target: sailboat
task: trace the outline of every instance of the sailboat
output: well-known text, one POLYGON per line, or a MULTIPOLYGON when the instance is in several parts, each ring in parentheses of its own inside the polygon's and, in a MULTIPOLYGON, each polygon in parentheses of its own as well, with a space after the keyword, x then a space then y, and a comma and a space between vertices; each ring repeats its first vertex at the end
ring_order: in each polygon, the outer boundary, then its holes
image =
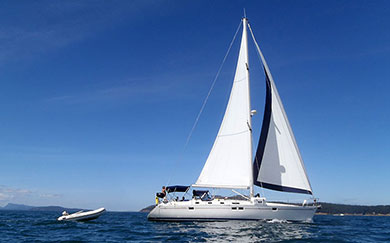
MULTIPOLYGON (((217 136, 203 168, 193 188, 231 189, 242 196, 230 198, 226 197, 213 198, 207 195, 209 191, 193 190, 193 196, 191 200, 166 199, 162 201, 157 200, 157 205, 148 215, 149 220, 163 221, 212 220, 251 220, 274 219, 294 221, 311 221, 318 206, 313 196, 313 203, 309 203, 305 200, 299 204, 269 201, 264 197, 254 194, 254 186, 278 191, 313 195, 311 186, 292 130, 269 68, 261 51, 255 39, 250 24, 245 16, 242 20, 242 34, 240 48, 234 80, 224 117, 217 136), (256 153, 253 156, 252 145, 252 128, 251 119, 256 111, 251 109, 247 33, 247 29, 249 29, 262 63, 265 75, 266 87, 266 99, 262 127, 256 153), (234 190, 241 189, 249 190, 249 197, 234 190)), ((167 187, 167 192, 187 192, 190 187, 182 186, 167 187)))

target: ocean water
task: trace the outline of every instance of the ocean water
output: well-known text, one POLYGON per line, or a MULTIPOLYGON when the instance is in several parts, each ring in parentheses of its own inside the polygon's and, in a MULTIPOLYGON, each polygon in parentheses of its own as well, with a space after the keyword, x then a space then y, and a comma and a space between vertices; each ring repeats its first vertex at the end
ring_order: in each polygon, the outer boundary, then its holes
POLYGON ((60 213, 56 212, 1 211, 0 212, 0 241, 5 242, 123 242, 164 242, 168 241, 177 242, 390 242, 390 217, 370 216, 331 216, 315 215, 313 223, 300 223, 277 221, 237 221, 215 222, 185 222, 181 223, 153 222, 147 221, 145 213, 107 212, 97 219, 89 222, 60 222, 56 220, 60 213))

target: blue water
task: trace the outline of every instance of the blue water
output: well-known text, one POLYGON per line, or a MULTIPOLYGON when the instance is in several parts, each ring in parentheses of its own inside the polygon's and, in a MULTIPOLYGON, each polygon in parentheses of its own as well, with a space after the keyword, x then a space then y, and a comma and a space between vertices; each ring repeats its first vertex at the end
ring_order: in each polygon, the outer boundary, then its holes
POLYGON ((56 212, 0 211, 0 241, 5 242, 65 242, 69 241, 84 242, 122 242, 126 241, 135 242, 148 242, 152 241, 163 242, 167 241, 180 242, 259 242, 380 242, 390 242, 390 217, 350 216, 314 216, 314 223, 298 223, 274 221, 237 221, 215 222, 195 222, 173 223, 151 222, 147 221, 145 213, 129 213, 107 212, 97 219, 89 222, 59 222, 55 219, 60 215, 56 212))

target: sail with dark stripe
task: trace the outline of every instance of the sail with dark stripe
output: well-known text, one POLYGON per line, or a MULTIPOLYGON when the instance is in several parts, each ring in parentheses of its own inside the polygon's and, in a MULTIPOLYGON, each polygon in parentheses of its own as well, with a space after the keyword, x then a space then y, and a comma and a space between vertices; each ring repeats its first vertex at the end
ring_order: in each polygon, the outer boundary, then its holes
MULTIPOLYGON (((253 167, 253 180, 255 185, 260 186, 261 186, 257 180, 260 168, 267 137, 268 135, 270 119, 271 119, 271 101, 272 103, 271 94, 271 88, 269 79, 267 75, 266 76, 266 96, 264 113, 262 126, 259 141, 254 160, 253 167)), ((265 75, 266 73, 264 69, 265 75)))
POLYGON ((262 61, 266 79, 266 97, 265 108, 262 127, 258 146, 253 164, 253 178, 254 184, 261 187, 279 191, 312 194, 311 186, 304 167, 303 161, 292 130, 285 111, 268 66, 250 28, 249 28, 262 61))

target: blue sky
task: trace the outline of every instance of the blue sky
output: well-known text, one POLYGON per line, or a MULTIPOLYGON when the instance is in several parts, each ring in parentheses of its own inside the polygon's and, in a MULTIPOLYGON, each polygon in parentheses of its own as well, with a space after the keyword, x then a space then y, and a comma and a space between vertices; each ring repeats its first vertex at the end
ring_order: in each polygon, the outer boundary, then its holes
MULTIPOLYGON (((221 122, 232 81, 238 50, 238 41, 234 45, 188 146, 183 148, 189 132, 242 16, 244 8, 272 72, 297 139, 315 195, 322 201, 359 204, 390 204, 389 190, 390 124, 389 78, 390 74, 390 2, 384 1, 301 1, 24 1, 0 2, 0 206, 10 202, 37 205, 55 205, 90 208, 103 206, 111 210, 137 210, 154 202, 154 194, 164 183, 189 184, 195 182, 207 157, 221 122)), ((260 131, 265 94, 264 77, 252 43, 249 43, 252 91, 252 106, 260 112, 253 120, 256 141, 260 131)), ((272 192, 266 191, 266 196, 274 196, 272 192)))

